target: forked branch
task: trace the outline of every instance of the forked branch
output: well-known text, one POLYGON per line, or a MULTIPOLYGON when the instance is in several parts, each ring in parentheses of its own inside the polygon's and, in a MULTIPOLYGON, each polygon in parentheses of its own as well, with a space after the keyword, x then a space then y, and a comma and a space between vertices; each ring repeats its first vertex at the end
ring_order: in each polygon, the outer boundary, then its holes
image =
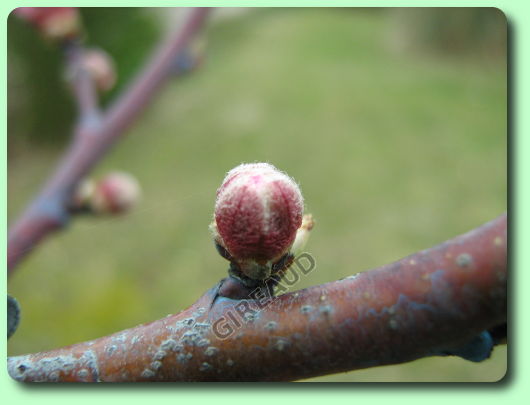
MULTIPOLYGON (((171 74, 178 56, 183 52, 203 25, 209 10, 208 8, 194 8, 180 30, 171 35, 132 84, 117 101, 112 104, 108 110, 99 114, 95 100, 94 87, 85 71, 78 71, 73 83, 74 91, 80 110, 80 119, 74 131, 72 142, 55 171, 36 198, 11 228, 8 235, 8 276, 12 273, 18 262, 30 252, 43 238, 65 226, 71 217, 68 208, 74 188, 101 159, 114 143, 147 105, 161 85, 171 74)), ((72 43, 67 48, 67 57, 72 65, 78 63, 81 51, 76 43, 72 43)))

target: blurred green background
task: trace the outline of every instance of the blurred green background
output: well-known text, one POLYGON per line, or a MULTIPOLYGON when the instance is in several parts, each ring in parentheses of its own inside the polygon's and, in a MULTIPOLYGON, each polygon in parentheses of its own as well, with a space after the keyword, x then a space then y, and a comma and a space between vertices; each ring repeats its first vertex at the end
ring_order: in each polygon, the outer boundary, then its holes
MULTIPOLYGON (((216 191, 226 171, 242 162, 269 161, 299 181, 306 200, 306 208, 318 221, 307 249, 315 256, 318 268, 300 282, 300 288, 345 277, 392 261, 466 231, 499 215, 507 209, 507 112, 506 19, 498 9, 463 9, 225 9, 217 11, 205 35, 208 39, 206 63, 193 74, 169 83, 129 133, 94 171, 97 176, 114 169, 129 171, 142 182, 143 201, 129 216, 112 219, 79 218, 65 232, 52 236, 24 261, 9 283, 9 292, 23 304, 23 324, 8 344, 9 355, 45 350, 105 335, 182 310, 226 274, 227 263, 216 254, 208 231, 216 191)), ((74 115, 72 102, 61 83, 60 53, 17 20, 9 19, 9 104, 8 217, 11 224, 52 170, 65 145, 74 115)), ((159 36, 163 34, 171 11, 130 9, 118 19, 119 10, 83 9, 89 40, 114 54, 122 83, 126 82, 159 36)), ((428 358, 401 365, 375 368, 319 378, 311 381, 497 381, 505 375, 507 360, 506 346, 497 347, 491 359, 476 365, 456 358, 428 358)))

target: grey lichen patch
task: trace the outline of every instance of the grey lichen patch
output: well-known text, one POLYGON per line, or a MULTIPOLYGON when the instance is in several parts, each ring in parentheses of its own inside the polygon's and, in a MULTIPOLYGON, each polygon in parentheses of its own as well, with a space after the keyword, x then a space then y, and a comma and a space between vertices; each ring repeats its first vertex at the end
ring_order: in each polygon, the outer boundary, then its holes
POLYGON ((152 370, 147 368, 143 370, 141 374, 141 377, 146 378, 151 378, 155 376, 155 372, 152 370))
MULTIPOLYGON (((207 334, 211 327, 210 323, 194 323, 192 328, 183 333, 180 339, 179 343, 176 343, 173 350, 176 351, 181 349, 179 345, 197 346, 201 347, 209 345, 210 341, 203 336, 207 334)), ((184 320, 185 323, 189 321, 184 320)))
POLYGON ((81 369, 77 372, 77 376, 82 379, 86 379, 88 377, 89 373, 90 372, 86 369, 81 369))
POLYGON ((265 328, 267 330, 271 331, 276 329, 277 327, 277 323, 274 321, 270 321, 266 323, 265 328))
POLYGON ((158 350, 153 357, 153 360, 162 360, 165 356, 166 358, 167 352, 164 350, 158 350))
POLYGON ((161 368, 162 366, 162 362, 158 361, 152 361, 150 365, 152 369, 157 370, 161 368))
POLYGON ((192 318, 189 318, 182 320, 182 323, 187 326, 192 326, 195 322, 195 318, 191 317, 192 318))
POLYGON ((133 345, 139 342, 141 338, 141 337, 137 335, 135 336, 131 339, 131 344, 133 344, 133 345))
POLYGON ((244 314, 244 318, 246 322, 253 322, 256 318, 256 314, 251 312, 247 312, 244 314))
POLYGON ((193 325, 194 330, 195 329, 197 329, 203 332, 209 329, 210 329, 210 323, 200 323, 198 322, 193 325))
POLYGON ((163 351, 172 351, 174 350, 177 343, 174 339, 167 339, 161 343, 160 348, 163 351))
POLYGON ((175 344, 175 345, 172 350, 174 352, 179 352, 183 350, 184 350, 184 345, 180 343, 179 343, 175 344))
POLYGON ((456 263, 459 267, 464 268, 469 268, 473 263, 473 259, 471 255, 467 253, 462 253, 456 257, 456 263))
POLYGON ((173 332, 174 332, 178 331, 187 327, 191 327, 195 322, 195 318, 191 317, 190 318, 186 318, 178 321, 172 326, 170 325, 166 326, 166 328, 173 332))
POLYGON ((304 305, 300 308, 300 312, 304 314, 307 314, 313 311, 313 307, 310 305, 304 305))
POLYGON ((332 305, 324 305, 319 307, 319 312, 324 315, 328 315, 332 313, 334 309, 332 305))
POLYGON ((56 370, 49 373, 49 381, 53 382, 57 382, 59 381, 60 373, 58 370, 56 370))
POLYGON ((231 367, 232 366, 234 365, 234 361, 232 359, 228 359, 226 362, 227 366, 231 367))
POLYGON ((278 338, 274 344, 274 348, 280 351, 282 351, 290 345, 288 344, 290 344, 288 340, 284 338, 278 338))
POLYGON ((192 353, 180 353, 176 355, 176 360, 181 363, 185 363, 190 360, 193 356, 192 353))
POLYGON ((126 332, 123 332, 116 335, 112 336, 112 341, 121 343, 125 343, 126 342, 127 336, 126 332))
POLYGON ((213 368, 209 363, 205 362, 203 362, 200 367, 199 370, 202 371, 208 371, 213 369, 213 368))
POLYGON ((50 382, 55 381, 60 381, 62 375, 68 375, 76 369, 86 369, 87 377, 90 376, 92 380, 99 381, 99 372, 96 360, 96 356, 92 350, 86 350, 79 358, 72 355, 56 356, 37 360, 33 360, 31 355, 13 357, 8 359, 8 371, 11 377, 18 381, 50 382))
POLYGON ((206 309, 202 307, 200 308, 198 308, 193 314, 193 316, 197 317, 197 318, 204 314, 206 311, 206 309))
POLYGON ((398 329, 399 325, 397 321, 394 319, 390 319, 388 323, 389 327, 394 330, 398 329))
POLYGON ((202 336, 199 332, 192 330, 185 332, 182 336, 180 340, 181 343, 188 345, 195 345, 202 337, 202 336))
POLYGON ((200 347, 204 347, 209 345, 210 344, 210 340, 206 338, 202 338, 204 339, 200 339, 196 344, 196 346, 200 347))
POLYGON ((204 354, 207 356, 213 356, 218 353, 219 349, 218 348, 213 346, 210 346, 205 350, 204 354))
POLYGON ((110 356, 111 356, 117 351, 118 347, 115 345, 111 345, 106 347, 105 352, 110 356))

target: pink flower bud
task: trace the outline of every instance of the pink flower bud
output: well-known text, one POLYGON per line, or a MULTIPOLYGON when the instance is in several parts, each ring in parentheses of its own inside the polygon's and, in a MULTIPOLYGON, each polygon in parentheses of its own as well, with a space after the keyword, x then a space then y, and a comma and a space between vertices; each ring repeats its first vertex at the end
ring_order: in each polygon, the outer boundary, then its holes
POLYGON ((94 213, 99 214, 120 214, 126 212, 136 204, 140 196, 140 188, 138 183, 134 177, 126 173, 115 172, 107 175, 95 183, 90 201, 90 205, 94 213))
POLYGON ((77 8, 73 7, 20 7, 14 10, 14 14, 32 24, 45 36, 52 39, 69 39, 79 35, 81 27, 79 14, 77 8))
POLYGON ((92 77, 99 91, 108 91, 114 86, 116 79, 114 64, 110 56, 103 50, 94 48, 85 51, 83 57, 83 66, 89 73, 92 77))
POLYGON ((227 250, 230 255, 241 267, 242 272, 247 276, 254 279, 262 278, 263 268, 269 268, 271 264, 288 252, 295 238, 297 230, 301 225, 303 210, 303 198, 297 184, 288 176, 267 163, 257 163, 253 164, 242 164, 229 172, 217 192, 217 198, 215 206, 215 224, 217 232, 217 242, 227 250), (253 264, 261 265, 260 274, 252 273, 253 264))

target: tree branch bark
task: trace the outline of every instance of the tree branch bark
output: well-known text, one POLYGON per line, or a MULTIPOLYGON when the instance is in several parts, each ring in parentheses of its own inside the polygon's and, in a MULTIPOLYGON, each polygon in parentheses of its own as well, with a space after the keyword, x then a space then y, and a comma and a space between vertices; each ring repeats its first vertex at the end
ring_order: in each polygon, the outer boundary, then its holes
POLYGON ((211 289, 189 308, 177 314, 102 338, 46 352, 8 358, 8 373, 18 381, 118 382, 131 381, 287 381, 382 365, 402 363, 437 353, 466 343, 480 332, 506 322, 507 298, 507 218, 506 214, 476 229, 429 249, 416 253, 394 263, 344 279, 275 297, 260 311, 259 300, 216 298, 217 287, 211 289))
MULTIPOLYGON (((209 8, 194 8, 182 28, 170 36, 133 83, 115 103, 97 119, 83 119, 83 113, 74 133, 73 140, 52 176, 46 183, 37 197, 11 228, 8 235, 8 275, 11 275, 15 267, 40 241, 53 232, 63 228, 69 220, 68 204, 75 186, 98 163, 113 144, 148 104, 160 86, 169 76, 179 53, 183 51, 203 25, 208 13, 209 8)), ((81 111, 95 109, 93 87, 84 74, 76 83, 75 91, 81 111)), ((70 58, 76 59, 79 55, 78 49, 71 48, 70 58)))

